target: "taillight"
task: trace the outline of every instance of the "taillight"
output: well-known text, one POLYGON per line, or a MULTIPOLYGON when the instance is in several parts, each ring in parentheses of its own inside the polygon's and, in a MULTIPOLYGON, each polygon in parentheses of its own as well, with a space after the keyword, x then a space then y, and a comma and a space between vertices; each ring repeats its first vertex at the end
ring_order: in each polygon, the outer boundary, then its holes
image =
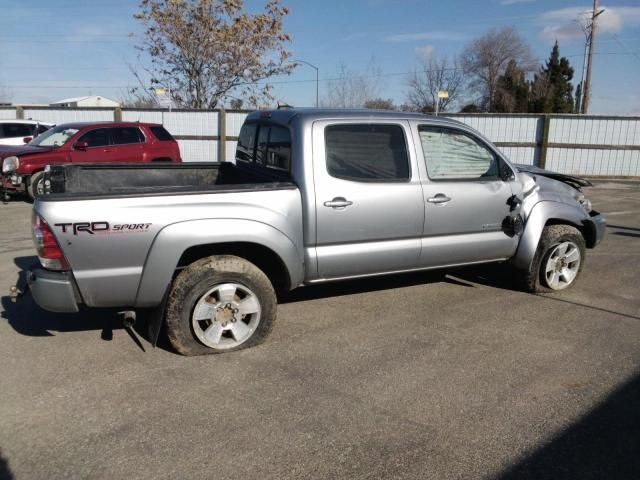
POLYGON ((33 240, 38 254, 39 260, 43 267, 52 270, 69 270, 69 266, 67 261, 54 236, 54 235, 46 221, 33 212, 32 217, 32 226, 33 240))

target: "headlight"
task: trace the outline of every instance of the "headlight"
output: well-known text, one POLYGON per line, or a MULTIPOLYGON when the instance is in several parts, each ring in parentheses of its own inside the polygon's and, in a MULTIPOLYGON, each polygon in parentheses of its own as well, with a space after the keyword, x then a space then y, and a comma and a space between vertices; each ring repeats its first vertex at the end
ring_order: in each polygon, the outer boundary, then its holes
POLYGON ((15 156, 11 156, 6 158, 5 158, 2 165, 2 173, 8 173, 16 171, 19 167, 19 158, 15 156))
POLYGON ((582 197, 578 200, 580 204, 583 207, 587 213, 591 212, 592 208, 592 206, 591 201, 583 197, 582 197))

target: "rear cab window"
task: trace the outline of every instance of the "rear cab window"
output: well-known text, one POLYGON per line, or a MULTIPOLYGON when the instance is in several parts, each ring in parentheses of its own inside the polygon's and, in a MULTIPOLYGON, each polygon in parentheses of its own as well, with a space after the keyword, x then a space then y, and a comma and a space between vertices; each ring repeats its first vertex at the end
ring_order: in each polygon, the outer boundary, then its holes
POLYGON ((267 169, 287 173, 291 171, 291 135, 289 129, 281 125, 250 123, 245 123, 241 129, 238 139, 235 161, 247 164, 259 165, 267 169))

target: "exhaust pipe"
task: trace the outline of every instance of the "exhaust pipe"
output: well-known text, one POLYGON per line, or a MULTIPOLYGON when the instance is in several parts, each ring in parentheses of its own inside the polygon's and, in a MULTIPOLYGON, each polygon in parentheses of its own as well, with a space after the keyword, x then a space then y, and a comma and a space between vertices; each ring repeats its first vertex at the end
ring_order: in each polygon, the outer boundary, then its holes
POLYGON ((123 324, 125 328, 128 328, 133 327, 136 321, 136 312, 132 310, 128 310, 126 311, 122 311, 118 313, 123 316, 123 324))

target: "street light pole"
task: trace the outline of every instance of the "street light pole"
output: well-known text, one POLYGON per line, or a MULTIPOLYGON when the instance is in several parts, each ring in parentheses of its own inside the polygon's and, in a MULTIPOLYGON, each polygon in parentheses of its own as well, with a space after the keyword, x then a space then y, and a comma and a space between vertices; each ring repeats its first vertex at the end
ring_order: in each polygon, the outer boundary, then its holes
POLYGON ((314 69, 316 73, 316 100, 315 105, 317 109, 319 105, 319 68, 316 66, 304 60, 299 59, 295 59, 294 62, 301 63, 305 64, 314 69))

